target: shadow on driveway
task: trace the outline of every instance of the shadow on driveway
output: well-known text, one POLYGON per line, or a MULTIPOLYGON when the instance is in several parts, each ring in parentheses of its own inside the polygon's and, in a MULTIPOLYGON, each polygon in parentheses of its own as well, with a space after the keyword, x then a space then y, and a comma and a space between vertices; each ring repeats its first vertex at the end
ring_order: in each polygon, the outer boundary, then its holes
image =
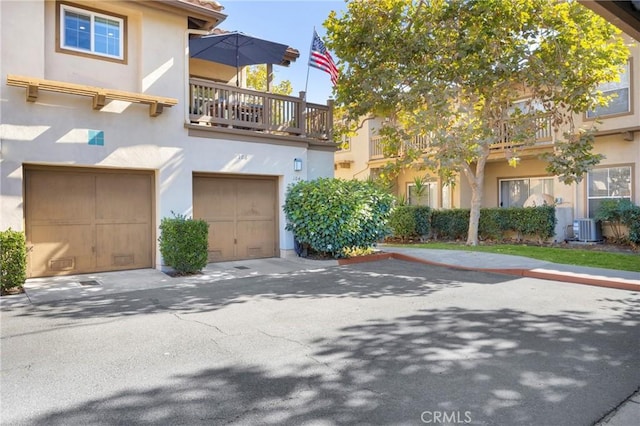
MULTIPOLYGON (((167 385, 144 389, 127 389, 104 398, 96 399, 38 418, 35 423, 51 425, 88 424, 299 424, 308 423, 337 424, 421 424, 421 416, 439 412, 478 424, 511 424, 586 425, 594 423, 634 390, 640 381, 640 307, 629 293, 617 292, 615 298, 596 301, 611 308, 606 316, 587 310, 566 310, 553 314, 532 313, 519 308, 484 309, 444 306, 383 319, 373 319, 339 328, 334 335, 298 343, 297 350, 306 360, 285 370, 249 363, 170 376, 167 385)), ((269 299, 350 297, 375 298, 390 295, 408 297, 434 295, 440 288, 460 285, 463 279, 472 284, 493 284, 507 279, 497 275, 438 270, 431 280, 411 274, 400 261, 378 268, 367 266, 340 268, 339 272, 306 273, 277 280, 261 278, 234 288, 233 282, 216 289, 186 288, 164 290, 152 307, 143 293, 127 303, 129 294, 113 301, 114 307, 54 304, 32 314, 82 317, 97 315, 133 315, 155 310, 177 309, 203 312, 256 297, 269 299), (337 279, 336 283, 323 284, 322 279, 337 279)))
POLYGON ((300 272, 211 282, 201 282, 176 278, 174 286, 104 295, 91 296, 80 299, 71 299, 39 303, 26 309, 7 306, 5 312, 15 311, 16 315, 74 319, 99 318, 110 318, 176 310, 189 313, 214 311, 233 304, 238 304, 257 299, 281 300, 325 298, 378 298, 392 295, 406 297, 422 296, 447 288, 452 288, 464 283, 493 284, 514 280, 509 276, 422 265, 401 261, 390 260, 371 264, 363 264, 300 272))

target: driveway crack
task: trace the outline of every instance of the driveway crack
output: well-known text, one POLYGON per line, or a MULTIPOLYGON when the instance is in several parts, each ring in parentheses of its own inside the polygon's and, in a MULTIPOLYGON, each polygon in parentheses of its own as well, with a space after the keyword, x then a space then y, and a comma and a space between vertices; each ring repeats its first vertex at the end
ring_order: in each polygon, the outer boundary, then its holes
POLYGON ((215 325, 200 321, 191 319, 187 319, 182 317, 178 314, 176 313, 171 314, 178 319, 182 321, 191 322, 203 325, 207 327, 212 328, 219 332, 220 333, 225 335, 229 335, 221 329, 215 325))
POLYGON ((280 339, 293 343, 297 344, 307 349, 312 350, 312 348, 308 345, 300 341, 282 336, 272 335, 263 331, 264 330, 257 329, 257 331, 269 337, 273 338, 280 339))

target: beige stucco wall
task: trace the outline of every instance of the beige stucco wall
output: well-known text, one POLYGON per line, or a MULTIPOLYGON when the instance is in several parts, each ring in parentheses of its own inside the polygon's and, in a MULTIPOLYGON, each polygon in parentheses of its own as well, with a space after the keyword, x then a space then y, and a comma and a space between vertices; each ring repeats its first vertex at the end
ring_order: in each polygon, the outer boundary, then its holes
POLYGON ((370 119, 364 121, 360 130, 355 135, 350 138, 350 147, 346 150, 336 151, 334 155, 334 162, 337 166, 335 169, 335 177, 345 179, 356 179, 365 180, 371 176, 371 170, 369 166, 370 150, 369 143, 370 139, 376 135, 376 132, 380 125, 379 119, 370 119), (340 162, 349 162, 350 168, 345 168, 340 166, 340 162))
MULTIPOLYGON (((0 157, 0 228, 24 229, 23 204, 23 163, 58 165, 143 169, 156 171, 155 198, 156 202, 155 221, 158 226, 161 218, 174 212, 190 215, 192 211, 192 177, 194 172, 209 172, 277 176, 279 184, 279 205, 283 205, 286 188, 294 181, 333 175, 332 151, 309 150, 305 142, 290 144, 267 144, 262 137, 245 140, 220 133, 208 133, 214 138, 189 136, 184 119, 188 100, 185 94, 185 44, 186 18, 131 2, 91 2, 91 6, 115 11, 128 16, 128 61, 127 65, 55 52, 54 3, 2 1, 0 5, 2 43, 0 71, 0 116, 1 120, 0 157), (41 91, 36 102, 25 102, 25 89, 6 86, 6 74, 15 74, 118 89, 176 98, 179 105, 164 110, 159 117, 149 117, 149 106, 111 101, 101 111, 92 110, 92 98, 41 91), (90 130, 104 131, 104 146, 88 145, 88 134, 90 130), (301 172, 293 172, 293 158, 302 158, 304 165, 301 172), (43 27, 32 22, 44 22, 43 27)), ((284 229, 286 221, 281 210, 279 218, 280 250, 293 249, 293 237, 284 229)), ((160 265, 161 257, 156 249, 156 262, 160 265)))

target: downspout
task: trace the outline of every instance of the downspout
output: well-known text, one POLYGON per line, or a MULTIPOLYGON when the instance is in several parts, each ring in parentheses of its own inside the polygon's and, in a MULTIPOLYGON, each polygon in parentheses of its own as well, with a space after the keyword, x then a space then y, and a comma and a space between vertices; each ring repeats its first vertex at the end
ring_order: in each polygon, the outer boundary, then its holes
POLYGON ((184 84, 185 108, 183 109, 185 124, 190 124, 189 110, 190 100, 190 84, 189 79, 190 75, 189 62, 190 58, 189 45, 189 36, 193 34, 200 35, 206 35, 210 33, 208 31, 200 30, 188 29, 185 31, 184 42, 184 84))

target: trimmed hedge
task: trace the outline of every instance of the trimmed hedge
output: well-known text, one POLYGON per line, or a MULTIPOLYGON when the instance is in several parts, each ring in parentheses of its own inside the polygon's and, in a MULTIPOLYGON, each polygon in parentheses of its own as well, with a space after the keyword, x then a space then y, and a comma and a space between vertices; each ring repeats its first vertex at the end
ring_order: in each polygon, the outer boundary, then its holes
POLYGON ((466 209, 448 209, 446 210, 433 210, 432 214, 431 227, 434 238, 439 239, 451 240, 466 239, 468 233, 468 229, 470 214, 470 210, 466 209))
POLYGON ((3 291, 13 288, 22 286, 26 279, 26 262, 27 254, 25 237, 24 232, 14 231, 10 228, 5 231, 0 231, 0 289, 3 291))
POLYGON ((283 208, 288 222, 285 229, 293 232, 296 239, 299 243, 308 245, 314 250, 337 258, 345 256, 345 249, 364 249, 370 247, 388 233, 387 221, 394 201, 393 197, 373 182, 327 178, 322 178, 312 181, 301 181, 289 186, 283 208))
MULTIPOLYGON (((538 207, 516 208, 487 208, 481 209, 479 223, 478 234, 480 239, 504 240, 508 232, 515 232, 518 240, 526 237, 536 238, 540 243, 554 236, 556 221, 554 206, 540 206, 538 207)), ((431 210, 431 231, 433 238, 447 240, 458 240, 467 238, 470 212, 468 209, 451 209, 447 210, 431 210)))
POLYGON ((413 237, 428 236, 431 230, 431 209, 426 206, 411 206, 401 205, 395 207, 392 212, 389 219, 389 225, 394 236, 400 238, 405 239, 413 237))
POLYGON ((177 272, 181 274, 190 274, 195 273, 201 270, 206 266, 208 257, 208 224, 203 220, 186 219, 184 215, 174 215, 173 218, 163 218, 160 227, 161 234, 159 238, 160 250, 165 264, 171 267, 177 272))
POLYGON ((630 200, 624 199, 617 199, 615 200, 603 200, 596 212, 596 219, 609 223, 613 232, 615 241, 623 242, 626 240, 634 244, 640 244, 640 207, 633 204, 630 200), (622 226, 626 227, 628 231, 628 235, 626 235, 622 226))

